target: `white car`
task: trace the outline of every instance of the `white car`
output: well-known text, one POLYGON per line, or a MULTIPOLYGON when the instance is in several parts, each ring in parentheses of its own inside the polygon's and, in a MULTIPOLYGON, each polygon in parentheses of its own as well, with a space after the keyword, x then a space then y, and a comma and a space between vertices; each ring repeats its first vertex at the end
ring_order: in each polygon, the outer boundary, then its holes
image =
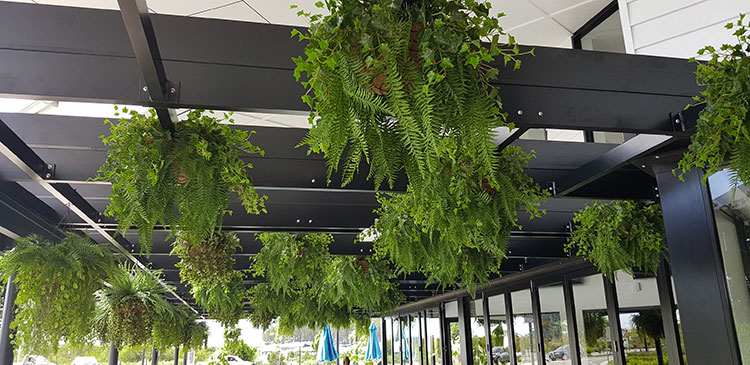
POLYGON ((230 365, 255 365, 255 364, 248 361, 246 361, 235 355, 226 355, 225 357, 227 361, 230 365))
POLYGON ((27 365, 56 365, 56 364, 48 360, 44 357, 40 355, 26 355, 20 363, 16 363, 14 364, 27 365))
POLYGON ((76 357, 72 363, 72 365, 99 365, 95 357, 76 357))

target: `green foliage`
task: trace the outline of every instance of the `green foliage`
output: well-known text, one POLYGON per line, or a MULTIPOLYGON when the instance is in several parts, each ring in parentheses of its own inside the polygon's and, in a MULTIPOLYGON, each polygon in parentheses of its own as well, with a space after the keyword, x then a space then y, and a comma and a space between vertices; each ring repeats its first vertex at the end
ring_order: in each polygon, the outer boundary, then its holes
POLYGON ((114 266, 114 257, 109 246, 96 244, 87 237, 70 234, 58 242, 53 243, 39 236, 32 236, 18 239, 18 246, 0 257, 0 271, 3 281, 7 281, 9 276, 16 272, 15 282, 20 290, 16 299, 17 312, 12 327, 17 331, 15 339, 18 346, 28 353, 56 353, 61 340, 73 346, 80 346, 89 342, 91 330, 90 319, 94 314, 96 303, 94 293, 103 287, 103 281, 114 266))
POLYGON ((295 58, 295 77, 307 76, 301 84, 309 90, 303 97, 313 111, 310 116, 312 128, 303 143, 316 153, 324 153, 330 173, 341 170, 344 185, 351 181, 363 159, 370 164, 369 176, 374 178, 377 186, 386 180, 392 185, 398 172, 405 169, 410 180, 426 178, 439 171, 440 141, 445 137, 458 138, 477 155, 477 169, 484 169, 489 177, 494 175, 494 147, 490 142, 491 129, 503 125, 506 121, 496 91, 489 83, 499 72, 488 64, 498 56, 520 68, 520 61, 516 57, 522 54, 510 36, 508 44, 500 45, 500 37, 506 35, 499 23, 499 17, 490 16, 490 4, 471 0, 405 1, 397 0, 325 0, 317 4, 327 9, 330 15, 313 15, 300 11, 312 24, 306 32, 292 31, 307 44, 304 57, 295 58), (481 44, 490 39, 489 47, 481 44))
POLYGON ((658 270, 663 253, 666 249, 663 242, 664 228, 661 210, 658 204, 648 205, 632 201, 613 201, 609 203, 594 202, 575 214, 574 221, 577 225, 566 245, 567 250, 577 249, 577 255, 582 256, 592 263, 606 276, 611 280, 615 280, 615 271, 622 270, 632 275, 635 268, 655 274, 658 270))
POLYGON ((644 338, 650 338, 655 340, 665 338, 664 330, 662 318, 660 310, 656 309, 642 311, 632 316, 631 320, 640 336, 644 338))
POLYGON ((608 323, 603 313, 592 311, 583 311, 584 336, 588 353, 588 348, 592 348, 598 343, 600 338, 604 337, 607 326, 608 328, 608 323))
POLYGON ((253 167, 240 158, 242 154, 255 153, 263 155, 263 151, 248 141, 248 132, 230 128, 224 121, 233 122, 227 113, 221 118, 216 118, 199 110, 189 111, 186 120, 176 124, 174 132, 165 131, 160 125, 154 109, 145 115, 130 110, 128 118, 123 118, 117 123, 109 121, 111 136, 101 137, 105 145, 110 148, 106 162, 99 169, 97 179, 112 182, 110 204, 105 213, 110 216, 117 216, 120 232, 124 232, 134 225, 138 228, 141 251, 150 252, 151 236, 154 226, 158 224, 169 225, 173 234, 179 231, 185 240, 192 243, 200 242, 212 234, 226 212, 230 192, 236 192, 247 212, 255 214, 265 212, 264 203, 266 197, 259 196, 252 185, 247 168, 253 167))
POLYGON ((117 348, 143 346, 151 343, 153 326, 156 319, 170 311, 170 305, 164 296, 168 289, 158 282, 162 271, 147 272, 128 265, 121 265, 119 269, 112 272, 107 281, 110 285, 97 292, 98 302, 94 325, 101 341, 114 343, 117 348))
POLYGON ((442 140, 443 152, 441 156, 441 173, 435 174, 432 179, 416 183, 410 181, 406 194, 379 197, 381 207, 377 212, 380 216, 373 226, 378 235, 375 241, 375 252, 380 257, 387 257, 401 273, 419 272, 446 287, 460 282, 473 294, 478 284, 487 282, 490 273, 498 273, 502 261, 506 256, 506 250, 511 231, 518 226, 517 219, 518 210, 523 207, 535 218, 543 213, 538 207, 545 195, 524 171, 531 157, 518 148, 508 147, 500 153, 496 162, 498 168, 493 179, 488 179, 474 167, 477 161, 469 151, 464 151, 449 140, 442 140))
POLYGON ((678 168, 684 173, 695 167, 705 169, 704 181, 710 175, 723 169, 728 158, 735 185, 742 183, 750 185, 750 22, 744 23, 745 15, 741 13, 739 21, 725 25, 737 38, 737 44, 724 44, 718 49, 709 45, 703 48, 697 53, 711 57, 709 61, 698 63, 696 74, 698 85, 706 88, 695 99, 701 103, 705 103, 705 108, 699 115, 696 132, 691 138, 691 143, 678 168))
POLYGON ((235 355, 246 361, 253 362, 255 361, 258 355, 258 348, 250 346, 238 337, 242 334, 239 328, 229 328, 225 330, 224 338, 225 337, 224 351, 229 354, 235 355))
POLYGON ((236 325, 244 316, 243 308, 244 302, 247 297, 247 291, 243 282, 244 273, 240 271, 233 271, 231 280, 227 283, 222 284, 206 283, 200 283, 191 287, 191 293, 195 299, 197 304, 208 311, 211 318, 215 319, 225 326, 230 327, 236 325))
POLYGON ((208 337, 208 325, 204 322, 200 322, 194 321, 188 324, 187 330, 183 334, 182 343, 185 349, 194 349, 196 350, 201 349, 208 337))
POLYGON ((385 263, 372 259, 367 260, 348 257, 335 257, 328 252, 328 245, 333 240, 330 235, 320 234, 299 235, 288 233, 264 233, 256 236, 264 244, 253 265, 253 271, 256 276, 264 276, 267 281, 249 289, 253 311, 249 317, 256 326, 267 328, 278 317, 279 334, 291 336, 296 328, 319 328, 326 325, 336 328, 347 327, 353 322, 366 327, 369 323, 369 315, 374 312, 390 310, 403 300, 403 296, 390 281, 393 276, 385 263))
POLYGON ((231 282, 233 275, 235 260, 232 256, 237 250, 242 248, 238 238, 234 233, 214 232, 211 236, 198 243, 192 243, 185 239, 180 232, 175 243, 173 253, 179 254, 180 260, 176 265, 179 269, 182 282, 192 285, 207 285, 213 283, 222 284, 231 282))
POLYGON ((185 334, 190 334, 190 325, 197 320, 196 314, 188 307, 184 305, 170 305, 166 311, 156 316, 153 323, 153 336, 156 347, 162 350, 178 347, 187 341, 190 341, 190 337, 185 334))

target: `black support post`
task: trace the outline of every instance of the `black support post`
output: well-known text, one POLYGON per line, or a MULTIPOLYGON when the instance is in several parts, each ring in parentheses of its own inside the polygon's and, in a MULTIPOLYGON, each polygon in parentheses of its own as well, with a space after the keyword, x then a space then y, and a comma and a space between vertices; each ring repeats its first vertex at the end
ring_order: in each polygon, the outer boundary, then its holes
POLYGON ((683 353, 681 345, 679 328, 676 316, 676 309, 670 272, 668 264, 665 259, 661 264, 657 277, 657 284, 665 336, 665 345, 670 362, 675 365, 683 365, 683 353))
POLYGON ((413 345, 412 341, 413 341, 412 327, 413 319, 412 315, 407 315, 408 321, 408 331, 409 335, 407 344, 409 352, 409 364, 412 365, 414 356, 413 351, 413 345))
POLYGON ((385 317, 381 317, 381 326, 382 332, 381 330, 382 340, 381 338, 382 344, 382 363, 383 365, 387 365, 388 363, 388 348, 387 337, 386 322, 387 322, 385 317))
POLYGON ((114 343, 111 343, 110 346, 109 360, 108 363, 110 365, 118 365, 119 363, 119 352, 117 348, 114 343))
POLYGON ((508 325, 508 330, 507 334, 510 338, 509 343, 510 361, 510 364, 516 364, 517 360, 515 338, 515 333, 513 321, 513 313, 511 293, 504 294, 506 314, 506 322, 508 325))
POLYGON ((424 345, 426 341, 425 340, 423 336, 427 333, 423 333, 423 320, 422 311, 420 311, 419 310, 417 319, 418 323, 419 337, 420 364, 425 365, 425 357, 426 359, 425 347, 424 345))
POLYGON ((571 279, 566 275, 563 281, 563 290, 565 305, 569 342, 569 355, 571 364, 580 364, 581 362, 580 348, 578 342, 578 325, 576 319, 576 315, 575 302, 571 279))
POLYGON ((176 346, 174 349, 174 365, 179 365, 179 346, 176 346))
POLYGON ((492 349, 491 330, 489 310, 488 295, 484 292, 482 292, 482 301, 481 299, 485 335, 486 357, 487 365, 493 365, 492 353, 492 349))
POLYGON ((13 336, 10 326, 15 316, 15 300, 17 296, 17 286, 14 282, 16 275, 14 272, 8 279, 5 292, 2 320, 0 324, 0 358, 3 362, 3 364, 13 364, 13 346, 12 342, 13 336))
POLYGON ((537 365, 545 365, 545 359, 544 355, 542 329, 543 324, 541 315, 541 311, 539 297, 539 292, 537 283, 532 280, 531 283, 531 301, 533 320, 535 329, 535 336, 530 336, 536 343, 536 348, 531 347, 532 352, 537 352, 537 365))
POLYGON ((151 364, 154 365, 158 365, 158 361, 159 353, 156 347, 154 346, 152 349, 151 360, 151 364))
POLYGON ((439 320, 440 330, 440 345, 441 359, 442 365, 451 365, 450 343, 449 345, 450 338, 449 330, 446 334, 446 328, 450 329, 446 320, 445 307, 444 303, 440 303, 438 307, 439 320))
POLYGON ((473 351, 472 344, 471 321, 471 315, 470 306, 471 302, 470 297, 465 296, 457 299, 458 318, 460 345, 460 364, 465 365, 473 365, 473 351))
POLYGON ((605 294, 605 298, 607 306, 607 311, 609 322, 611 345, 613 347, 614 359, 614 365, 626 365, 625 355, 621 333, 621 327, 616 289, 615 284, 607 278, 603 276, 605 294))
POLYGON ((681 156, 659 159, 654 167, 660 196, 676 296, 680 306, 685 352, 691 364, 741 364, 739 346, 734 325, 720 247, 709 188, 702 183, 703 173, 695 168, 682 176, 683 182, 671 172, 677 167, 676 162, 681 156))
MULTIPOLYGON (((398 319, 399 343, 398 348, 400 349, 399 364, 404 365, 405 356, 404 349, 404 344, 405 340, 403 334, 404 334, 403 327, 403 321, 401 316, 399 316, 398 319)), ((395 342, 395 338, 394 336, 394 340, 395 342)))
POLYGON ((183 348, 183 365, 187 365, 188 360, 188 356, 189 350, 185 348, 183 348))

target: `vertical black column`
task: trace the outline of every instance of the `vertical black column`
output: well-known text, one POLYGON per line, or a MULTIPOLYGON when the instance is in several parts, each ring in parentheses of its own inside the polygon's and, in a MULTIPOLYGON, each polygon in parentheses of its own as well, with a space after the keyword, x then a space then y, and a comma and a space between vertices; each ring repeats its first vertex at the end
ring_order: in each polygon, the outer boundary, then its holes
POLYGON ((179 346, 176 346, 174 349, 174 365, 179 365, 179 346))
MULTIPOLYGON (((338 329, 336 329, 336 353, 339 355, 339 343, 340 345, 339 336, 340 330, 338 329)), ((339 360, 340 356, 339 356, 337 356, 336 363, 338 365, 339 365, 340 361, 339 360)))
POLYGON ((446 319, 445 311, 445 307, 444 303, 440 303, 438 307, 439 318, 440 332, 440 345, 441 357, 442 365, 451 365, 450 337, 449 326, 446 319), (446 328, 448 328, 448 332, 446 334, 446 328))
POLYGON ((531 303, 534 326, 536 330, 533 337, 530 333, 530 338, 535 338, 536 345, 536 349, 532 347, 531 351, 536 351, 538 355, 537 360, 537 365, 545 365, 546 361, 543 348, 542 323, 541 311, 539 297, 539 292, 537 284, 533 281, 531 283, 531 303))
POLYGON ((388 363, 387 357, 388 351, 387 337, 386 322, 386 318, 382 317, 381 319, 382 339, 381 338, 382 344, 382 365, 387 365, 388 363))
POLYGON ((424 344, 425 344, 426 340, 422 337, 426 334, 423 333, 423 326, 422 313, 420 310, 418 313, 417 322, 418 320, 419 340, 420 362, 421 365, 425 365, 425 359, 427 356, 424 344))
POLYGON ((407 316, 408 322, 408 331, 409 335, 407 344, 409 352, 409 364, 412 365, 414 356, 413 351, 413 347, 414 347, 412 342, 413 340, 412 327, 413 318, 411 314, 407 316))
POLYGON ((654 169, 660 195, 675 291, 679 304, 683 337, 688 362, 692 364, 741 364, 739 346, 734 326, 722 258, 713 211, 712 201, 708 187, 701 182, 704 173, 695 169, 683 175, 683 182, 671 172, 676 166, 676 159, 661 159, 654 169))
POLYGON ((152 350, 151 360, 152 364, 153 365, 158 365, 158 359, 159 353, 156 347, 154 346, 152 350))
POLYGON ((458 318, 460 345, 460 361, 461 365, 473 365, 473 352, 471 326, 470 297, 465 296, 457 300, 458 318))
POLYGON ((508 332, 507 331, 507 336, 509 336, 509 342, 510 364, 513 365, 517 364, 516 348, 515 339, 515 333, 513 321, 513 315, 512 300, 511 293, 504 294, 506 315, 506 320, 508 332))
POLYGON ((664 329, 665 337, 665 345, 669 359, 671 364, 678 365, 683 365, 683 357, 680 338, 680 333, 676 316, 676 309, 671 279, 671 275, 667 261, 662 261, 657 277, 657 285, 660 302, 660 306, 664 329))
POLYGON ((487 365, 493 365, 492 352, 492 347, 491 330, 489 308, 488 298, 486 293, 482 292, 482 309, 484 325, 486 354, 487 356, 487 365))
POLYGON ((578 335, 578 326, 575 315, 576 311, 572 285, 571 281, 566 274, 563 281, 563 290, 565 305, 569 342, 569 353, 571 364, 580 364, 581 360, 578 335))
POLYGON ((605 296, 607 307, 607 311, 609 322, 611 344, 614 351, 614 359, 615 365, 625 365, 626 363, 621 334, 621 325, 619 317, 619 312, 616 288, 614 284, 608 278, 603 276, 605 296))
MULTIPOLYGON (((399 364, 404 365, 404 360, 405 356, 404 349, 404 338, 403 333, 404 335, 402 318, 400 315, 398 318, 398 329, 399 333, 398 335, 399 339, 399 343, 398 348, 400 349, 399 364)), ((394 340, 395 342, 395 338, 394 336, 394 340)))
POLYGON ((13 364, 13 350, 12 340, 13 336, 11 332, 10 325, 14 319, 16 307, 15 302, 17 295, 17 286, 14 282, 16 275, 14 272, 10 276, 7 282, 2 317, 2 322, 0 325, 0 358, 3 362, 3 364, 13 364))
POLYGON ((393 318, 391 318, 390 323, 391 339, 390 343, 392 363, 394 364, 396 363, 395 350, 396 346, 395 342, 396 334, 394 330, 394 322, 393 318))
POLYGON ((188 356, 189 350, 187 348, 183 348, 183 365, 187 365, 188 360, 188 356))
POLYGON ((110 365, 118 365, 119 357, 119 353, 114 343, 111 343, 110 346, 109 360, 108 363, 110 365))

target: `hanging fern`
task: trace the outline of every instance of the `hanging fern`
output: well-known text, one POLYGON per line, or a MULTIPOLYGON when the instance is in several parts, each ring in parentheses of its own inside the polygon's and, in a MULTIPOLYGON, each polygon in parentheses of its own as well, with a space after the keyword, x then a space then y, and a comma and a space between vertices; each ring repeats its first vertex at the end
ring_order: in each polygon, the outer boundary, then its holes
POLYGON ((575 251, 578 256, 582 256, 592 263, 610 280, 614 280, 616 271, 621 270, 632 275, 635 269, 656 274, 665 250, 664 242, 664 229, 661 210, 658 204, 648 205, 632 201, 613 201, 609 203, 594 202, 575 214, 574 221, 576 227, 566 245, 567 250, 575 251))
POLYGON ((232 276, 229 282, 223 284, 219 284, 206 282, 197 283, 191 287, 191 293, 195 299, 197 304, 209 312, 209 317, 218 321, 224 326, 229 327, 236 325, 245 315, 243 311, 244 302, 247 297, 247 291, 243 282, 244 274, 242 271, 233 271, 232 276))
MULTIPOLYGON (((159 350, 164 350, 178 347, 183 344, 186 339, 186 333, 189 333, 191 324, 197 320, 197 316, 190 308, 185 305, 170 305, 167 310, 154 318, 153 327, 153 334, 154 344, 159 350)), ((191 339, 187 338, 188 342, 191 339)))
POLYGON ((20 290, 15 302, 17 309, 15 320, 11 325, 16 331, 15 343, 27 353, 55 353, 61 341, 73 346, 82 345, 90 341, 91 328, 89 320, 93 316, 96 303, 94 293, 103 287, 104 280, 114 266, 114 257, 109 245, 96 245, 90 238, 69 233, 61 241, 53 243, 39 236, 33 236, 17 239, 18 246, 0 257, 0 272, 5 282, 11 274, 16 273, 15 282, 20 290))
POLYGON ((294 329, 303 327, 316 328, 327 325, 338 328, 365 321, 373 312, 388 312, 404 300, 403 296, 391 281, 393 274, 386 264, 371 258, 366 260, 350 257, 335 257, 329 253, 328 246, 334 239, 329 235, 321 234, 262 233, 256 236, 264 245, 253 264, 253 271, 256 276, 263 276, 267 282, 256 285, 248 291, 253 310, 249 316, 256 326, 267 327, 278 318, 280 331, 291 333, 294 329))
POLYGON ((201 322, 193 321, 188 326, 187 330, 183 332, 182 342, 183 346, 183 350, 193 349, 197 349, 201 348, 208 338, 208 327, 205 322, 201 322))
POLYGON ((477 285, 488 281, 490 273, 499 273, 501 262, 505 257, 511 231, 518 226, 517 219, 518 210, 524 208, 529 212, 532 218, 540 216, 544 211, 538 208, 545 195, 524 171, 532 155, 526 154, 516 147, 509 147, 503 150, 496 162, 497 172, 494 178, 488 178, 475 168, 477 161, 468 151, 463 151, 450 139, 441 141, 440 173, 419 183, 410 182, 406 194, 383 195, 379 196, 381 207, 377 212, 380 216, 374 225, 377 236, 374 243, 376 254, 393 262, 400 273, 421 272, 444 287, 460 283, 474 294, 477 285))
POLYGON ((175 241, 173 252, 180 256, 180 261, 175 266, 180 269, 180 277, 183 282, 192 286, 228 284, 233 278, 235 261, 233 254, 242 247, 235 233, 216 232, 200 243, 190 243, 180 233, 175 241))
POLYGON ((724 44, 718 49, 711 46, 704 47, 697 53, 711 57, 708 62, 697 64, 696 74, 698 85, 705 87, 700 96, 694 99, 706 105, 699 115, 695 134, 691 138, 691 144, 677 167, 684 173, 695 167, 705 169, 704 183, 708 176, 719 171, 728 166, 732 173, 732 181, 735 186, 742 184, 750 185, 750 22, 745 22, 743 13, 737 22, 725 25, 737 38, 737 44, 724 44))
POLYGON ((303 99, 312 109, 310 120, 312 128, 302 144, 310 147, 310 151, 325 154, 329 176, 336 171, 342 172, 342 185, 349 184, 363 160, 369 163, 369 175, 379 187, 384 180, 392 186, 399 171, 406 171, 410 181, 428 179, 440 171, 440 141, 445 138, 460 138, 462 146, 476 156, 475 169, 483 171, 485 176, 495 177, 495 146, 490 143, 493 129, 506 124, 497 92, 488 82, 498 76, 498 70, 488 65, 498 56, 520 68, 518 56, 522 54, 509 35, 507 44, 499 44, 500 38, 507 35, 499 24, 499 17, 490 16, 490 4, 471 0, 327 0, 318 2, 318 7, 325 7, 331 15, 314 15, 300 11, 312 24, 306 32, 292 31, 307 43, 304 57, 295 58, 295 75, 308 90, 303 99), (489 45, 481 44, 488 39, 489 45))
POLYGON ((146 116, 130 110, 129 116, 116 123, 109 121, 111 135, 101 139, 110 148, 107 159, 98 172, 97 179, 112 182, 110 204, 104 214, 118 218, 120 232, 124 232, 133 226, 137 226, 142 252, 150 253, 152 231, 157 224, 170 225, 173 234, 179 231, 185 240, 197 244, 211 235, 227 211, 229 192, 236 192, 248 213, 255 214, 265 212, 264 203, 266 197, 258 195, 251 182, 247 169, 253 167, 241 159, 242 154, 253 153, 263 155, 263 151, 249 142, 247 132, 234 129, 219 122, 233 122, 229 114, 224 113, 222 118, 216 118, 199 110, 189 111, 186 120, 176 124, 173 134, 162 129, 153 109, 146 116))
POLYGON ((161 315, 166 315, 170 310, 170 305, 164 295, 168 289, 159 283, 157 278, 161 277, 161 271, 146 272, 129 265, 121 265, 119 270, 114 270, 107 280, 110 285, 104 288, 97 293, 98 300, 96 314, 93 320, 94 326, 100 340, 106 343, 113 343, 117 348, 146 346, 151 344, 154 321, 161 315))

